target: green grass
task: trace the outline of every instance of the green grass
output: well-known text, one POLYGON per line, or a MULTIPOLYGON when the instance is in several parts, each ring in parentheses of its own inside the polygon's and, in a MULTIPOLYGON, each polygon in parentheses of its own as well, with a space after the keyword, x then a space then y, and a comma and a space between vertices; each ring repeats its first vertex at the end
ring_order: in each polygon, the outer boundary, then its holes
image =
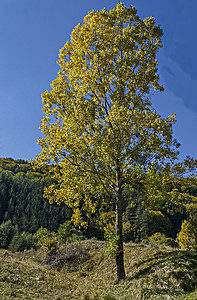
POLYGON ((54 300, 73 299, 96 300, 145 299, 197 299, 197 290, 195 293, 195 288, 197 288, 197 253, 159 246, 144 245, 129 243, 125 245, 125 266, 127 278, 123 281, 116 285, 114 284, 115 274, 115 261, 105 255, 104 243, 96 240, 88 240, 69 246, 63 264, 63 259, 57 256, 55 261, 46 264, 45 256, 42 252, 27 251, 23 253, 10 253, 5 254, 5 249, 0 251, 0 300, 21 299, 50 299, 54 300))

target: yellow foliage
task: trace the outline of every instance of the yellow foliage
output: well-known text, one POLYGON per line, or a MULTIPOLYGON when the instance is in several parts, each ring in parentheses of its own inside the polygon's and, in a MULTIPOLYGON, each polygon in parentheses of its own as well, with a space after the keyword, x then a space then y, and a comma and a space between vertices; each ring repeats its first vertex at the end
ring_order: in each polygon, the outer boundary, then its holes
POLYGON ((196 249, 197 247, 197 236, 195 234, 193 226, 186 220, 182 223, 181 230, 178 237, 179 239, 179 244, 182 249, 196 249))
MULTIPOLYGON (((115 237, 116 225, 116 213, 115 211, 111 211, 109 212, 105 212, 101 213, 102 226, 104 229, 104 239, 112 233, 115 237)), ((122 225, 122 229, 123 237, 124 237, 130 233, 132 229, 131 225, 129 222, 125 222, 123 219, 122 225)))
POLYGON ((175 114, 165 119, 152 110, 149 94, 153 89, 162 91, 164 87, 159 84, 156 54, 162 46, 161 40, 163 33, 160 27, 155 25, 155 21, 152 16, 143 20, 137 15, 137 11, 132 5, 128 8, 121 2, 116 4, 115 8, 89 12, 84 18, 83 23, 76 26, 72 32, 70 38, 60 50, 58 64, 60 68, 57 78, 52 82, 50 91, 45 91, 42 95, 43 109, 44 115, 40 127, 44 136, 37 141, 42 150, 35 159, 40 166, 53 163, 55 168, 51 168, 53 184, 45 189, 45 195, 51 203, 55 201, 59 204, 64 201, 74 212, 73 220, 75 224, 83 223, 82 212, 85 211, 88 218, 97 210, 98 201, 103 201, 99 194, 118 195, 117 190, 123 190, 126 181, 132 189, 139 181, 139 176, 143 180, 148 201, 154 206, 162 199, 162 190, 157 187, 164 187, 171 170, 171 164, 178 154, 177 149, 179 145, 172 135, 172 126, 175 122, 175 114), (166 172, 166 177, 161 177, 162 172, 166 172), (168 165, 165 160, 171 161, 168 165))

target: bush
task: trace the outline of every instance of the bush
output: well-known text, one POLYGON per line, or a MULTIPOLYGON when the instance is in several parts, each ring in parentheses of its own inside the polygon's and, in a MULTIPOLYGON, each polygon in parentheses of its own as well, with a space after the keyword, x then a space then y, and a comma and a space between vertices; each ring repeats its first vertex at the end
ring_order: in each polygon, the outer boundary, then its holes
MULTIPOLYGON (((149 243, 154 244, 160 245, 164 245, 169 246, 174 248, 179 246, 178 245, 175 240, 169 237, 166 237, 165 234, 158 232, 148 238, 149 243)), ((146 244, 146 241, 145 242, 146 244)))
POLYGON ((56 236, 55 232, 51 232, 47 229, 42 227, 40 228, 39 228, 37 232, 34 235, 35 240, 36 238, 36 244, 38 248, 40 248, 49 255, 53 255, 57 253, 58 246, 58 242, 57 235, 56 236))
POLYGON ((13 226, 11 221, 9 220, 5 222, 3 222, 0 226, 0 247, 6 248, 7 249, 13 238, 18 232, 18 227, 17 225, 13 226))
POLYGON ((31 235, 33 234, 29 234, 25 232, 24 232, 20 234, 18 233, 14 236, 8 248, 10 251, 15 252, 19 252, 17 251, 23 252, 21 251, 32 249, 30 248, 35 248, 36 243, 36 239, 31 235))
POLYGON ((196 232, 194 227, 193 227, 191 223, 186 220, 182 223, 181 230, 178 236, 179 244, 182 249, 197 249, 197 238, 195 232, 196 232))
POLYGON ((149 243, 149 239, 144 239, 140 242, 143 244, 148 245, 149 243))
POLYGON ((89 254, 86 249, 82 248, 82 246, 81 244, 77 242, 74 242, 70 244, 66 246, 67 247, 58 253, 47 258, 44 262, 44 264, 47 264, 58 268, 58 269, 64 266, 65 263, 77 263, 78 266, 82 263, 88 260, 89 258, 89 254))
POLYGON ((73 225, 71 221, 66 221, 65 223, 61 224, 57 232, 58 236, 58 240, 61 242, 66 244, 66 243, 77 240, 80 240, 84 239, 83 234, 81 231, 76 229, 73 225))
POLYGON ((40 227, 36 232, 34 235, 34 237, 35 237, 37 241, 37 245, 40 246, 41 246, 42 240, 46 238, 47 237, 51 236, 51 232, 47 229, 42 227, 40 227))
POLYGON ((46 238, 42 240, 42 248, 47 254, 48 255, 50 256, 56 254, 58 249, 58 240, 56 236, 54 235, 55 236, 47 237, 46 238))
POLYGON ((118 253, 118 242, 114 233, 111 233, 107 235, 105 239, 105 246, 106 248, 105 253, 110 257, 115 257, 118 253))

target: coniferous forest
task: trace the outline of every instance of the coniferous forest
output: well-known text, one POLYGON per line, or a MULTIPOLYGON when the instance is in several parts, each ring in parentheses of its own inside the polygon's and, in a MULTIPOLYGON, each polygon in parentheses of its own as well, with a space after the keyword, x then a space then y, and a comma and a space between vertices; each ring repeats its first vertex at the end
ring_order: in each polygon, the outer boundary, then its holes
MULTIPOLYGON (((36 233, 40 228, 44 228, 52 232, 57 232, 58 228, 64 223, 71 220, 72 211, 65 204, 57 205, 56 203, 50 204, 43 196, 43 190, 51 181, 49 173, 49 165, 45 168, 34 170, 28 161, 20 160, 15 160, 11 158, 0 158, 0 165, 0 245, 5 248, 8 247, 15 235, 19 235, 23 233, 28 235, 36 233), (4 235, 7 234, 8 240, 5 241, 4 235)), ((196 236, 195 231, 197 219, 197 206, 196 202, 197 192, 197 184, 184 186, 179 183, 177 185, 177 189, 184 197, 182 202, 173 207, 165 206, 165 198, 162 206, 156 210, 147 210, 143 203, 143 196, 134 191, 130 192, 126 189, 124 193, 123 209, 124 213, 123 224, 123 234, 125 243, 131 241, 137 243, 143 242, 147 243, 151 236, 154 240, 154 235, 162 235, 166 243, 178 245, 179 241, 180 231, 183 236, 182 243, 182 248, 196 248, 196 236), (135 205, 131 204, 133 199, 135 200, 135 205)), ((107 239, 114 230, 115 226, 115 210, 112 204, 104 207, 100 206, 97 212, 89 219, 84 214, 84 218, 88 223, 88 227, 81 229, 87 238, 95 237, 100 240, 107 239)))
MULTIPOLYGON (((46 183, 50 180, 47 174, 47 170, 41 170, 33 171, 29 163, 23 160, 14 160, 10 158, 0 159, 0 222, 5 228, 5 223, 9 224, 13 227, 13 231, 19 233, 25 232, 29 234, 34 233, 41 227, 47 228, 49 230, 56 231, 60 224, 65 222, 66 220, 70 219, 71 213, 70 209, 65 205, 59 206, 55 204, 50 205, 43 197, 43 188, 48 184, 46 183)), ((3 226, 0 226, 0 237, 1 235, 1 230, 3 226)))

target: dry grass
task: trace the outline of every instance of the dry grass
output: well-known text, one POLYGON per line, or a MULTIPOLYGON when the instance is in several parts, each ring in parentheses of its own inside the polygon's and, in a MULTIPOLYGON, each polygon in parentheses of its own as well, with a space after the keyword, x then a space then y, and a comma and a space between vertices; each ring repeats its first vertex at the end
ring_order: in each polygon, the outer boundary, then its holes
POLYGON ((43 254, 32 251, 28 251, 23 254, 19 253, 13 254, 4 254, 5 250, 0 252, 0 300, 21 299, 50 299, 54 300, 73 299, 95 300, 98 299, 104 300, 135 299, 174 299, 197 299, 197 293, 192 293, 195 289, 197 285, 197 254, 176 249, 153 246, 138 245, 130 243, 125 245, 125 263, 127 278, 124 282, 114 285, 115 273, 115 262, 110 258, 105 255, 104 243, 96 240, 87 240, 77 244, 70 245, 63 257, 59 265, 60 257, 56 259, 57 264, 42 264, 45 259, 43 254))

